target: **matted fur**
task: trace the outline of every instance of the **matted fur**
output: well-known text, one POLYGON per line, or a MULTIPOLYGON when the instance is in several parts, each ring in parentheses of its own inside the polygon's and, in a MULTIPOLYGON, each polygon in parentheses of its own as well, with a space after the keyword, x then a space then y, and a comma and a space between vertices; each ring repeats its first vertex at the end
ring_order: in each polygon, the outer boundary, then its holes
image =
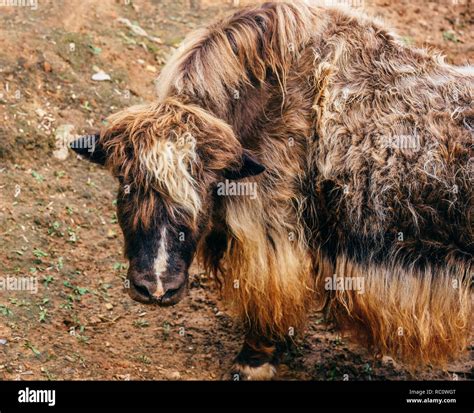
POLYGON ((437 362, 443 364, 452 359, 454 355, 463 352, 469 342, 469 333, 471 325, 471 294, 469 280, 470 267, 463 268, 458 262, 454 268, 448 265, 436 269, 428 267, 423 270, 404 270, 398 263, 370 264, 355 264, 342 255, 337 260, 336 266, 331 268, 336 277, 362 277, 364 290, 362 294, 357 291, 334 291, 328 296, 324 289, 325 281, 330 271, 317 278, 316 289, 319 293, 317 301, 333 316, 341 328, 379 354, 389 354, 412 365, 423 363, 437 362))
POLYGON ((248 9, 244 9, 228 19, 197 31, 187 38, 162 72, 157 83, 158 98, 164 99, 175 90, 182 94, 195 96, 206 97, 215 109, 226 110, 229 95, 244 85, 252 85, 253 80, 263 84, 267 81, 268 70, 273 70, 279 83, 284 87, 290 69, 300 50, 314 34, 311 9, 298 1, 293 4, 273 4, 269 7, 248 9))
MULTIPOLYGON (((254 179, 258 186, 258 198, 234 197, 216 200, 211 222, 198 251, 207 267, 220 274, 225 294, 250 329, 278 339, 303 325, 312 302, 327 303, 343 328, 352 330, 376 349, 412 362, 443 363, 465 349, 471 325, 470 285, 473 249, 472 214, 472 164, 473 78, 470 70, 460 70, 444 63, 441 57, 429 51, 407 48, 379 22, 365 16, 336 9, 323 9, 296 2, 268 4, 243 10, 227 19, 191 35, 165 68, 158 81, 158 104, 117 115, 102 139, 110 155, 109 164, 116 174, 125 176, 141 188, 155 188, 162 196, 169 196, 172 210, 188 209, 194 217, 204 208, 204 194, 219 177, 218 172, 235 162, 243 148, 255 155, 268 171, 254 179), (335 274, 342 277, 364 277, 366 292, 324 290, 322 280, 335 274), (174 137, 190 134, 194 139, 183 153, 175 150, 174 137), (415 136, 418 147, 399 147, 392 138, 406 135, 415 136), (167 171, 159 169, 164 156, 167 171)), ((147 217, 148 203, 137 197, 138 221, 147 217)))
POLYGON ((124 184, 133 186, 136 199, 130 206, 134 213, 134 226, 140 224, 148 227, 155 202, 155 197, 159 194, 167 200, 166 205, 172 216, 180 218, 193 225, 201 209, 201 199, 207 189, 208 181, 215 172, 237 163, 238 154, 242 152, 242 148, 228 125, 196 105, 188 104, 171 98, 161 103, 133 107, 110 117, 110 126, 102 133, 101 142, 107 154, 107 164, 114 175, 122 179, 124 184), (203 156, 206 160, 206 165, 201 164, 203 156))
POLYGON ((297 237, 296 228, 291 228, 291 223, 280 221, 286 218, 282 213, 273 216, 275 209, 265 210, 265 203, 261 201, 265 194, 259 194, 259 201, 251 200, 233 202, 229 200, 226 206, 226 222, 231 232, 232 237, 223 258, 226 266, 223 278, 224 294, 228 301, 235 306, 239 314, 255 331, 268 337, 279 337, 293 333, 302 326, 311 301, 311 296, 313 292, 310 262, 310 255, 305 247, 297 237), (255 202, 261 204, 256 207, 255 202))

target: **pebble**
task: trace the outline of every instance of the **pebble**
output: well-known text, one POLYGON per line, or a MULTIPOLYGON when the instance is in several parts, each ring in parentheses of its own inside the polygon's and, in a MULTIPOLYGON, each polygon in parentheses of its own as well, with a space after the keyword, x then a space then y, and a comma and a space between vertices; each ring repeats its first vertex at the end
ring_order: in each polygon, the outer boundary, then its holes
POLYGON ((45 72, 50 72, 52 71, 52 67, 51 64, 45 61, 43 64, 43 68, 45 72))
POLYGON ((97 81, 110 81, 111 79, 110 75, 102 71, 100 72, 98 72, 92 75, 92 80, 97 81))
POLYGON ((55 142, 56 150, 53 151, 53 156, 57 159, 61 160, 65 160, 69 157, 69 152, 68 143, 73 140, 72 132, 75 126, 71 124, 65 124, 60 126, 56 129, 55 136, 55 142))
POLYGON ((37 117, 43 118, 47 113, 47 112, 40 108, 39 108, 35 110, 35 113, 39 116, 37 117))
POLYGON ((172 373, 171 372, 170 379, 175 380, 179 380, 181 377, 180 373, 177 371, 176 371, 172 373))

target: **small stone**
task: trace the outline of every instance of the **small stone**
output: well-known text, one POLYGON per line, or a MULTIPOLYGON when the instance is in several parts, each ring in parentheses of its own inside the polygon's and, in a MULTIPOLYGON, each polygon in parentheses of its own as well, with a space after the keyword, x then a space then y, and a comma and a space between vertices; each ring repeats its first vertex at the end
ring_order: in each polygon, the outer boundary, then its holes
POLYGON ((51 64, 45 61, 43 64, 43 68, 45 72, 50 72, 52 71, 52 67, 51 64))
POLYGON ((35 112, 38 116, 39 118, 43 118, 47 113, 43 109, 39 108, 35 110, 35 112))
POLYGON ((92 80, 97 81, 110 81, 111 79, 110 75, 102 71, 101 71, 92 75, 92 80))
POLYGON ((175 380, 179 380, 181 377, 180 373, 177 371, 173 372, 172 372, 170 376, 170 379, 175 380))
POLYGON ((106 309, 110 311, 111 310, 113 309, 113 304, 110 303, 106 303, 105 306, 106 309))
POLYGON ((60 126, 56 129, 55 136, 55 142, 56 150, 52 152, 54 157, 60 160, 64 160, 68 158, 69 154, 69 144, 73 139, 72 132, 75 126, 70 124, 65 124, 60 126))
POLYGON ((6 345, 7 344, 7 340, 5 339, 0 339, 0 345, 6 345))
POLYGON ((157 70, 154 66, 150 65, 147 65, 146 68, 147 71, 152 73, 156 73, 157 71, 157 70))
POLYGON ((150 40, 158 44, 163 44, 163 42, 160 38, 156 37, 150 37, 150 40))
POLYGON ((101 323, 102 320, 98 317, 96 316, 92 316, 89 321, 89 322, 91 325, 95 325, 101 323))

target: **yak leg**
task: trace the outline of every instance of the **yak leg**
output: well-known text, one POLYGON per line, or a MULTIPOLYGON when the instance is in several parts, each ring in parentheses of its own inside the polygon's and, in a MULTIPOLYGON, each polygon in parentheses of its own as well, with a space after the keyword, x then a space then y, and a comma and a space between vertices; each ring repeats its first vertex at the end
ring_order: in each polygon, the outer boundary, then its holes
POLYGON ((269 380, 273 378, 277 370, 281 355, 286 347, 286 343, 277 342, 265 337, 260 336, 254 333, 248 333, 245 338, 245 341, 241 350, 235 360, 232 370, 232 380, 269 380))

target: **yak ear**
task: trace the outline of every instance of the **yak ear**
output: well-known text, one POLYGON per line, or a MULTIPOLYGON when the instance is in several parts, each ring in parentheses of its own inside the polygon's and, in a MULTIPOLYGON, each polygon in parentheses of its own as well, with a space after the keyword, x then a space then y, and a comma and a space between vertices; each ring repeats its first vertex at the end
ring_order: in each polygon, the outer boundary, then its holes
POLYGON ((231 180, 237 180, 252 176, 258 175, 264 172, 266 168, 252 157, 248 154, 244 152, 239 169, 228 169, 224 171, 224 178, 231 180))
POLYGON ((100 134, 96 134, 92 135, 88 135, 82 136, 75 140, 70 143, 70 148, 75 152, 80 155, 84 157, 88 160, 96 164, 105 165, 106 157, 105 151, 99 141, 100 134))

